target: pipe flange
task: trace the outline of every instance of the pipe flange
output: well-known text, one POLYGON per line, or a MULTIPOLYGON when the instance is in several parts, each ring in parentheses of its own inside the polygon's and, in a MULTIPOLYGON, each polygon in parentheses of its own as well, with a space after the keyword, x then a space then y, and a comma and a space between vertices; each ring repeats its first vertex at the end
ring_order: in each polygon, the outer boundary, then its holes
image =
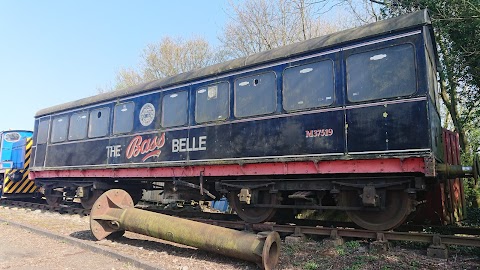
POLYGON ((91 210, 90 217, 90 228, 94 236, 98 241, 105 238, 111 234, 118 231, 122 231, 121 225, 115 216, 110 214, 113 211, 118 211, 123 209, 135 207, 133 201, 128 192, 120 189, 112 189, 102 194, 95 202, 91 210))
POLYGON ((277 266, 281 249, 281 240, 279 234, 274 231, 269 233, 265 240, 262 252, 262 265, 263 269, 268 270, 275 269, 276 265, 277 266))

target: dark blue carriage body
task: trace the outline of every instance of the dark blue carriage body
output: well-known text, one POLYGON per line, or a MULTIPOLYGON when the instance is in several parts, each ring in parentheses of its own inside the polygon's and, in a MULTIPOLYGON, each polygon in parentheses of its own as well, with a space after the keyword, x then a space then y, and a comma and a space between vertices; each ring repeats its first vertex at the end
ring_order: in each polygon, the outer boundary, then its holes
MULTIPOLYGON (((425 11, 312 40, 153 82, 121 91, 113 92, 43 110, 36 114, 33 171, 59 169, 176 166, 294 160, 314 160, 358 159, 386 157, 431 156, 438 160, 442 159, 440 118, 437 109, 434 76, 436 53, 431 38, 431 24, 425 11), (219 120, 198 121, 199 95, 206 92, 214 98, 221 95, 218 85, 224 87, 225 108, 217 108, 227 113, 218 116, 219 120), (299 70, 299 74, 311 72, 316 63, 323 63, 332 71, 319 81, 312 77, 310 85, 300 79, 289 81, 287 72, 299 70), (265 82, 270 94, 253 95, 244 99, 239 87, 260 85, 265 82), (307 94, 298 101, 285 91, 287 86, 308 85, 307 94), (103 118, 106 123, 106 132, 99 135, 92 131, 93 122, 103 118), (318 84, 329 89, 324 96, 305 108, 304 104, 311 103, 318 84), (185 112, 171 104, 170 97, 181 97, 186 92, 185 112), (78 117, 84 119, 79 137, 72 133, 72 121, 78 117), (116 119, 122 110, 134 112, 123 120, 116 119), (127 125, 124 132, 115 132, 116 126, 127 125), (367 78, 358 75, 366 71, 375 74, 367 78), (330 81, 330 86, 323 85, 325 80, 330 81)), ((206 108, 209 113, 217 109, 206 108)))

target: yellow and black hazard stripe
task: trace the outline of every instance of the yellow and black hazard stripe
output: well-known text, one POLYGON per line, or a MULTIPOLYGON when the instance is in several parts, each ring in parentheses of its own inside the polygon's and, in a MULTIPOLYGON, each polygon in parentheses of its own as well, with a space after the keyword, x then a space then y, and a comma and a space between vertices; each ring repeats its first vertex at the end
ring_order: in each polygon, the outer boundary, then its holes
POLYGON ((4 176, 3 191, 3 195, 5 196, 17 194, 30 194, 34 193, 37 189, 33 181, 28 178, 29 172, 29 168, 30 160, 32 149, 32 138, 27 138, 26 141, 24 162, 24 166, 23 170, 19 169, 10 169, 6 170, 4 176))

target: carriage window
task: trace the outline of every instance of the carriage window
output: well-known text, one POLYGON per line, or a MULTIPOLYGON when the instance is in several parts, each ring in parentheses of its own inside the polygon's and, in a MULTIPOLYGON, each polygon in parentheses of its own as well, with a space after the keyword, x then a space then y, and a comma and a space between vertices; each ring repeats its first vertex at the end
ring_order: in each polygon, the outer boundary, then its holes
POLYGON ((47 141, 48 137, 49 123, 49 118, 42 120, 39 121, 37 136, 37 144, 45 144, 47 141))
POLYGON ((71 116, 70 121, 70 125, 69 129, 68 138, 70 140, 78 140, 86 138, 87 134, 88 114, 87 112, 79 112, 81 113, 76 113, 71 116))
POLYGON ((53 119, 52 123, 52 127, 51 142, 53 143, 62 142, 66 140, 67 136, 68 120, 68 116, 64 116, 60 117, 57 117, 53 119))
POLYGON ((267 114, 275 111, 276 107, 276 77, 274 72, 270 72, 243 78, 235 79, 235 87, 234 91, 235 95, 235 117, 243 117, 267 114))
POLYGON ((404 44, 402 45, 394 46, 377 50, 362 53, 354 54, 348 57, 346 61, 347 77, 347 93, 349 101, 355 102, 410 95, 416 92, 416 83, 415 64, 414 47, 410 44, 404 44))
POLYGON ((201 88, 196 91, 196 98, 195 121, 201 123, 218 120, 224 120, 228 117, 229 113, 229 85, 226 81, 218 84, 208 86, 201 88))
POLYGON ((175 92, 177 93, 168 94, 163 97, 162 104, 162 127, 171 127, 185 125, 187 124, 187 107, 188 95, 187 91, 175 92))
POLYGON ((114 134, 122 133, 126 133, 132 131, 133 127, 134 115, 134 103, 132 102, 126 102, 128 103, 117 104, 114 109, 114 121, 113 130, 114 134))
POLYGON ((332 104, 333 100, 334 90, 333 62, 329 60, 320 62, 294 67, 285 69, 283 77, 283 103, 285 110, 290 111, 325 106, 332 104))
POLYGON ((90 112, 89 121, 89 126, 88 137, 92 138, 106 136, 108 133, 109 122, 110 108, 102 108, 100 109, 93 110, 90 112))

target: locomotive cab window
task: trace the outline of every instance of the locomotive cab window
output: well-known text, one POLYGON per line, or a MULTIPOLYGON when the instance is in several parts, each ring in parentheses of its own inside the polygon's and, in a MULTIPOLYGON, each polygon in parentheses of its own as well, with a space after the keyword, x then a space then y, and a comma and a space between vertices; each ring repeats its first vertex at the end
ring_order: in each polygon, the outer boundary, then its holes
POLYGON ((164 95, 162 102, 162 127, 170 127, 186 125, 187 123, 187 107, 188 95, 187 91, 183 91, 179 92, 164 95))
POLYGON ((114 119, 113 130, 114 134, 125 133, 129 132, 133 129, 134 111, 134 103, 132 102, 129 102, 125 103, 117 104, 114 109, 114 119))
POLYGON ((235 104, 234 113, 236 117, 244 117, 268 114, 274 112, 276 108, 276 77, 274 71, 247 77, 240 78, 235 81, 234 92, 235 96, 234 100, 235 104))
POLYGON ((100 109, 92 110, 90 113, 89 120, 89 124, 88 137, 92 138, 106 136, 108 133, 109 122, 110 108, 102 108, 100 109))
POLYGON ((47 142, 48 138, 49 122, 50 122, 48 118, 47 119, 41 120, 39 122, 37 136, 37 144, 44 144, 47 142))
POLYGON ((219 120, 224 120, 228 118, 229 112, 229 85, 226 81, 218 84, 211 85, 201 88, 196 91, 195 122, 201 123, 219 120))
POLYGON ((57 117, 53 119, 52 123, 52 127, 51 142, 53 143, 62 142, 66 140, 67 136, 68 120, 68 116, 64 116, 60 117, 57 117))
POLYGON ((68 137, 69 140, 78 140, 86 138, 87 134, 88 118, 88 113, 86 112, 79 112, 81 113, 76 113, 72 115, 70 119, 70 123, 68 137))
POLYGON ((329 60, 319 62, 293 67, 285 69, 283 77, 283 103, 285 110, 289 111, 306 109, 330 105, 333 103, 334 87, 334 83, 333 62, 329 60))
POLYGON ((409 44, 404 44, 351 55, 346 59, 347 81, 347 90, 348 100, 352 102, 356 102, 395 97, 411 95, 416 92, 415 54, 413 45, 409 44))

